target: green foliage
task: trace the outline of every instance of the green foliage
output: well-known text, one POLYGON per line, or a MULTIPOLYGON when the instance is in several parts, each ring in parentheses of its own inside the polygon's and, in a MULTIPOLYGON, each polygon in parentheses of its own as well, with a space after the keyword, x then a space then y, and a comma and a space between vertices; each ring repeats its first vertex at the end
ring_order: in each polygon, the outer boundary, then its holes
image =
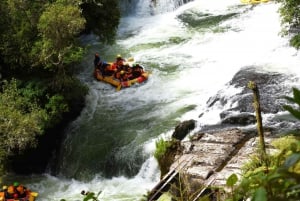
MULTIPOLYGON (((230 188, 231 190, 231 198, 230 200, 235 200, 235 198, 233 194, 234 190, 234 187, 235 185, 238 181, 238 176, 235 174, 233 174, 229 176, 226 181, 226 186, 230 188)), ((228 200, 229 201, 229 198, 228 200)))
POLYGON ((48 122, 49 126, 52 126, 56 124, 61 121, 62 117, 63 114, 69 111, 68 106, 64 99, 64 97, 60 95, 55 95, 49 98, 49 102, 45 105, 45 108, 47 112, 50 117, 48 118, 50 119, 48 122))
POLYGON ((267 196, 267 192, 265 188, 264 187, 260 187, 254 192, 253 201, 266 201, 268 200, 267 196))
POLYGON ((12 69, 23 72, 30 66, 31 60, 29 56, 28 56, 34 43, 35 39, 37 35, 36 23, 39 16, 42 11, 45 1, 36 1, 32 2, 30 1, 8 0, 1 0, 1 7, 0 5, 1 13, 1 25, 0 42, 1 40, 0 49, 0 55, 3 59, 3 62, 10 65, 4 66, 7 73, 12 69))
POLYGON ((298 27, 300 24, 300 10, 299 6, 300 2, 297 0, 276 0, 276 1, 281 3, 281 6, 279 10, 281 17, 282 24, 284 25, 285 30, 290 27, 298 27))
POLYGON ((76 44, 75 36, 79 34, 82 29, 84 28, 85 20, 82 16, 78 6, 74 5, 73 3, 69 3, 65 0, 60 0, 48 5, 45 10, 40 17, 37 27, 39 32, 41 36, 41 40, 35 43, 35 47, 32 52, 34 56, 38 59, 38 63, 43 63, 44 66, 59 73, 64 73, 64 66, 73 62, 77 62, 81 60, 82 56, 82 49, 78 46, 74 45, 76 44), (61 67, 61 71, 59 71, 61 67))
MULTIPOLYGON (((292 28, 299 28, 300 24, 300 4, 299 0, 275 0, 280 3, 280 7, 279 12, 280 12, 282 27, 282 35, 286 35, 289 33, 289 29, 292 28)), ((300 34, 295 34, 297 35, 293 37, 291 41, 291 45, 299 49, 300 45, 299 37, 298 35, 300 34)))
MULTIPOLYGON (((100 190, 97 194, 97 195, 93 192, 88 192, 82 191, 81 194, 84 195, 83 201, 101 201, 98 199, 99 195, 103 192, 101 191, 100 190)), ((60 201, 66 201, 65 199, 61 199, 60 201)))
POLYGON ((296 49, 300 49, 300 34, 293 36, 290 41, 290 45, 296 48, 296 49))
POLYGON ((288 111, 296 118, 300 120, 300 109, 299 111, 300 105, 300 92, 297 88, 293 88, 293 97, 285 96, 286 101, 287 100, 296 106, 298 108, 294 109, 292 106, 288 105, 284 105, 283 108, 288 111))
POLYGON ((226 186, 231 187, 232 187, 237 183, 238 179, 237 175, 235 174, 233 174, 227 178, 226 182, 226 186))
MULTIPOLYGON (((78 0, 59 0, 53 1, 48 0, 30 1, 8 0, 0 0, 0 11, 1 15, 0 22, 0 72, 3 79, 9 80, 16 77, 20 82, 14 80, 10 82, 3 82, 3 90, 0 89, 0 134, 3 140, 0 143, 0 166, 4 165, 7 154, 18 154, 18 152, 36 145, 38 136, 42 134, 48 128, 57 126, 67 114, 74 116, 83 105, 88 88, 81 83, 74 75, 78 63, 81 62, 85 50, 79 43, 78 38, 86 24, 81 5, 88 3, 96 3, 100 1, 78 0)), ((94 20, 106 27, 99 27, 103 38, 109 40, 115 35, 115 31, 118 26, 119 16, 116 0, 109 1, 101 0, 101 16, 94 20), (113 8, 116 11, 114 15, 110 15, 113 8), (111 22, 104 17, 106 17, 115 21, 111 22)))
POLYGON ((16 151, 22 151, 29 147, 35 147, 37 142, 36 137, 43 133, 46 120, 48 117, 46 111, 42 108, 39 107, 37 101, 31 93, 22 93, 25 91, 18 89, 16 80, 13 80, 10 82, 5 81, 0 96, 0 134, 1 138, 0 147, 2 151, 0 153, 0 161, 4 161, 7 156, 12 153, 16 151))
MULTIPOLYGON (((300 145, 295 137, 288 136, 288 137, 281 138, 274 141, 275 147, 280 148, 274 155, 270 156, 272 163, 272 167, 267 170, 263 166, 258 167, 255 165, 252 166, 252 169, 248 168, 248 171, 244 173, 243 177, 239 183, 235 188, 232 200, 246 200, 247 198, 251 198, 251 200, 259 201, 276 200, 276 201, 287 200, 293 201, 298 199, 300 195, 300 167, 300 145), (292 146, 287 145, 289 142, 296 143, 292 146)), ((257 159, 251 162, 257 163, 257 159)))
POLYGON ((82 9, 83 16, 84 16, 87 22, 86 26, 87 30, 89 30, 96 34, 102 42, 112 43, 114 40, 118 26, 120 18, 120 11, 118 7, 118 0, 85 0, 80 6, 82 9))
POLYGON ((165 141, 165 140, 161 138, 157 140, 156 143, 156 151, 155 149, 154 157, 158 160, 160 160, 164 155, 168 149, 172 144, 170 141, 165 141))
POLYGON ((94 192, 89 192, 91 193, 88 193, 84 199, 83 200, 83 201, 87 201, 91 200, 94 201, 98 201, 97 197, 99 196, 96 197, 94 192))

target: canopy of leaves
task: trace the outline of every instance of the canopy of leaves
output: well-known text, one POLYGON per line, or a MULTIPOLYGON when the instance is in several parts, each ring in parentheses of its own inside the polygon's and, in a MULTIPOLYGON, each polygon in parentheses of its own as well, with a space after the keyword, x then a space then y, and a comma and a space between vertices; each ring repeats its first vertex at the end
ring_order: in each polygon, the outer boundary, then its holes
MULTIPOLYGON (((288 34, 290 29, 293 28, 295 28, 299 30, 300 22, 300 1, 298 0, 276 0, 276 1, 281 3, 280 9, 279 10, 281 18, 282 28, 282 33, 283 35, 287 35, 288 34)), ((297 31, 298 33, 295 34, 291 41, 291 45, 299 49, 300 45, 299 37, 299 31, 297 31)))
POLYGON ((11 74, 15 72, 23 72, 27 69, 23 66, 30 66, 31 63, 29 54, 38 34, 37 31, 36 25, 39 18, 40 14, 43 10, 44 5, 47 1, 43 0, 39 1, 28 1, 6 0, 1 0, 0 7, 1 17, 0 21, 1 25, 0 32, 0 56, 3 59, 2 64, 2 72, 5 71, 5 74, 11 74))
POLYGON ((12 80, 11 82, 6 82, 3 86, 3 92, 0 96, 0 122, 1 148, 9 152, 12 150, 23 150, 27 147, 32 147, 36 145, 36 136, 42 134, 46 119, 48 118, 46 111, 38 106, 37 101, 28 96, 18 89, 16 80, 12 80))
POLYGON ((91 23, 89 19, 96 23, 91 28, 100 30, 93 32, 98 34, 107 41, 113 41, 119 21, 119 12, 117 6, 118 0, 44 0, 34 1, 0 0, 0 74, 2 78, 0 85, 0 134, 2 138, 0 145, 0 167, 4 162, 6 156, 11 153, 15 153, 36 145, 38 137, 48 128, 52 128, 61 123, 63 116, 69 114, 68 118, 78 114, 83 105, 87 89, 74 75, 77 64, 81 61, 84 54, 84 49, 78 41, 80 35, 87 25, 91 23), (97 9, 85 11, 84 5, 94 5, 97 9), (13 78, 20 79, 21 87, 16 80, 9 81, 13 78), (89 14, 95 16, 97 17, 89 17, 89 14))
POLYGON ((299 186, 300 178, 300 154, 299 150, 300 144, 294 137, 290 137, 286 138, 282 138, 278 139, 275 143, 281 149, 274 155, 270 155, 270 161, 272 161, 272 166, 268 168, 268 172, 265 167, 257 167, 253 166, 253 169, 249 169, 243 176, 241 180, 235 188, 232 200, 245 200, 249 198, 252 200, 263 201, 272 200, 276 200, 280 201, 287 200, 293 201, 298 199, 300 195, 300 184, 299 186), (285 146, 279 145, 282 143, 287 145, 291 140, 297 142, 294 148, 291 146, 285 146))
POLYGON ((73 4, 69 4, 64 1, 60 0, 55 3, 48 5, 43 13, 40 18, 37 26, 39 32, 41 36, 41 40, 36 42, 35 48, 33 51, 34 55, 47 67, 51 67, 80 61, 82 57, 82 52, 80 47, 75 46, 76 42, 75 38, 80 32, 84 27, 85 19, 81 17, 81 13, 78 6, 73 4))
POLYGON ((118 1, 116 0, 86 0, 79 6, 83 9, 82 10, 83 15, 87 21, 86 27, 87 31, 91 31, 95 34, 99 36, 99 39, 103 42, 111 43, 113 42, 116 35, 116 31, 118 27, 120 19, 120 11, 118 5, 118 1))

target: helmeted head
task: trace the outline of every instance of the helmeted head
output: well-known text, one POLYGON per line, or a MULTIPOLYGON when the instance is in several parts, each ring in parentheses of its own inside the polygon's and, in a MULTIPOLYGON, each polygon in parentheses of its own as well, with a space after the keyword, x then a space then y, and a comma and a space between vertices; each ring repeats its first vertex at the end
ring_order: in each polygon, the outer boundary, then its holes
POLYGON ((117 61, 117 65, 122 66, 124 63, 122 59, 121 59, 117 61))
POLYGON ((9 186, 7 190, 7 191, 9 194, 13 194, 14 192, 14 186, 9 186))
POLYGON ((23 185, 20 185, 16 188, 18 192, 23 193, 24 193, 24 189, 23 185))
POLYGON ((4 190, 7 190, 8 187, 5 185, 1 188, 4 190))
POLYGON ((120 71, 121 76, 122 75, 125 74, 125 71, 121 70, 123 71, 120 71))
POLYGON ((116 60, 119 60, 117 61, 122 60, 123 60, 122 56, 119 54, 116 56, 116 60))
POLYGON ((19 186, 19 183, 18 182, 14 182, 13 185, 15 187, 19 186))

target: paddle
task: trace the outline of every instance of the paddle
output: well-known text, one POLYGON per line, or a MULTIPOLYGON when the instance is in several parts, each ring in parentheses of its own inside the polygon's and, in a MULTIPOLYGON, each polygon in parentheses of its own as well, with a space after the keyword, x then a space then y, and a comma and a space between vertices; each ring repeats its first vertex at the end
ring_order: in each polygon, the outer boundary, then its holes
POLYGON ((118 91, 120 91, 122 87, 122 85, 120 83, 116 89, 118 91))

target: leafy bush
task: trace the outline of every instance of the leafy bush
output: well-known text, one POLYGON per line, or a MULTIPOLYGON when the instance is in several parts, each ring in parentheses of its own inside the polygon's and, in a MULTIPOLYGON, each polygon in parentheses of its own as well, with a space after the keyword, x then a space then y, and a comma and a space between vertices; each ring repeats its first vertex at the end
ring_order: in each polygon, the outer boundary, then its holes
POLYGON ((283 108, 288 111, 296 118, 300 120, 300 92, 297 88, 293 88, 293 97, 285 96, 285 99, 289 101, 289 102, 293 104, 297 107, 296 110, 293 106, 289 105, 284 105, 283 108))
POLYGON ((165 140, 161 138, 157 140, 156 143, 156 149, 154 155, 154 157, 158 160, 160 160, 164 155, 168 149, 171 145, 171 142, 169 141, 165 141, 165 140))
MULTIPOLYGON (((274 156, 269 156, 273 161, 271 168, 266 169, 265 167, 261 166, 256 167, 257 161, 256 157, 253 161, 250 161, 254 163, 253 168, 244 173, 242 178, 239 184, 236 180, 229 185, 232 189, 232 194, 228 195, 230 201, 245 200, 249 198, 254 201, 261 201, 274 200, 278 201, 285 200, 297 200, 300 195, 300 167, 300 150, 299 152, 300 144, 297 142, 297 149, 295 149, 290 146, 278 146, 283 149, 278 151, 274 156), (232 186, 238 183, 234 188, 232 186), (291 153, 287 155, 286 153, 291 153)), ((287 144, 293 137, 286 137, 275 140, 275 145, 283 144, 287 145, 287 144)), ((228 178, 227 183, 231 179, 232 176, 228 178)), ((250 167, 248 164, 248 168, 250 167)))
MULTIPOLYGON (((36 137, 43 133, 45 124, 48 117, 46 110, 40 107, 39 106, 34 92, 32 92, 28 89, 19 89, 17 86, 17 82, 14 78, 11 82, 5 81, 2 88, 2 92, 0 96, 0 137, 1 135, 0 149, 4 151, 0 153, 0 161, 5 161, 5 158, 10 154, 16 151, 20 151, 24 150, 29 147, 35 147, 37 142, 36 137)), ((4 168, 2 165, 2 170, 4 168)))

